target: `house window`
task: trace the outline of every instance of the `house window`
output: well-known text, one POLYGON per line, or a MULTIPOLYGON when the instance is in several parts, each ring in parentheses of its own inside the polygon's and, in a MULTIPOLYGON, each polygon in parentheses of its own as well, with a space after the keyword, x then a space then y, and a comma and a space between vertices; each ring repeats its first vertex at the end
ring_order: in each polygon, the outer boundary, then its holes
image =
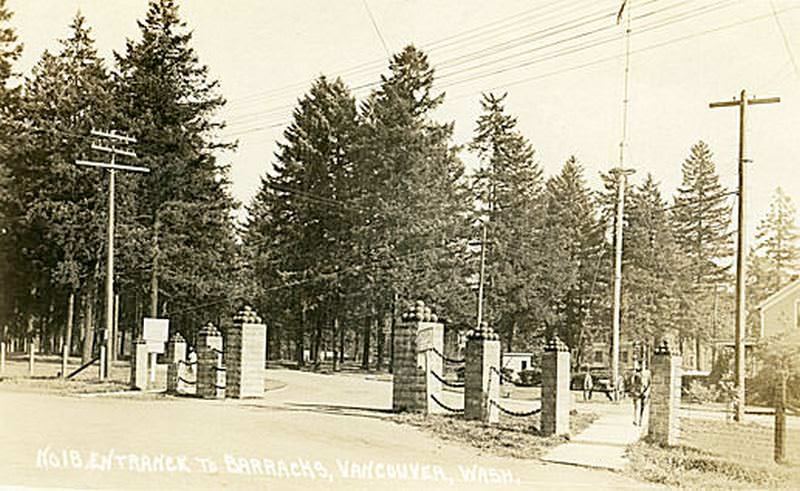
POLYGON ((526 370, 528 366, 528 365, 527 361, 523 360, 521 362, 521 370, 526 370))
POLYGON ((594 362, 597 363, 602 363, 603 361, 603 351, 599 350, 595 350, 594 353, 594 362))
POLYGON ((628 364, 629 362, 629 352, 626 350, 621 352, 621 360, 623 364, 628 364))

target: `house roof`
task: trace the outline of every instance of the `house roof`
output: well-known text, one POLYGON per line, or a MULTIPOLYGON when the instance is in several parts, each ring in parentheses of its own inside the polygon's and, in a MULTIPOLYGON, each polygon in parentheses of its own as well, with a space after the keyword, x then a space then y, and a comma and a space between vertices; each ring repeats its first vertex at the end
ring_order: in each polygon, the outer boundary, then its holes
POLYGON ((767 298, 757 306, 758 310, 762 310, 767 309, 791 295, 796 294, 800 297, 800 279, 797 279, 776 292, 767 298))

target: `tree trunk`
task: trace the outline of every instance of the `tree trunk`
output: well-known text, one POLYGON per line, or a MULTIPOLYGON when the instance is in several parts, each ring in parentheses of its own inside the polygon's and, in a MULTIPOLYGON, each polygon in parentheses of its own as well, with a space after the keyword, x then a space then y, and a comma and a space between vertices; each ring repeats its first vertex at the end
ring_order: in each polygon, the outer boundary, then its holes
POLYGON ((301 300, 301 320, 299 328, 296 333, 296 354, 297 362, 299 367, 303 367, 305 363, 304 362, 304 335, 306 324, 306 305, 305 300, 301 300))
POLYGON ((74 307, 74 303, 75 295, 74 290, 71 290, 68 297, 67 314, 66 324, 64 334, 64 344, 66 347, 68 357, 71 354, 72 346, 72 331, 73 327, 74 307))
POLYGON ((395 333, 397 313, 398 301, 399 295, 395 292, 392 299, 391 312, 390 337, 389 356, 390 360, 389 361, 388 372, 393 374, 394 360, 394 355, 395 333))
POLYGON ((699 371, 699 370, 703 369, 701 367, 701 341, 700 336, 696 336, 695 339, 695 369, 699 371))
POLYGON ((337 328, 339 331, 339 360, 340 368, 344 364, 345 350, 345 329, 341 326, 338 325, 340 319, 336 319, 337 324, 337 328))
POLYGON ((371 336, 371 330, 370 326, 374 321, 374 316, 371 316, 369 320, 365 324, 363 335, 363 350, 361 364, 362 369, 369 370, 370 355, 371 345, 370 346, 371 336))
POLYGON ((339 322, 338 317, 334 317, 332 324, 332 339, 331 346, 333 353, 332 368, 333 372, 339 370, 339 358, 341 351, 341 346, 337 347, 338 344, 337 339, 339 336, 339 322))
POLYGON ((385 339, 385 333, 388 319, 385 315, 380 317, 384 324, 381 325, 378 318, 374 318, 373 323, 376 333, 377 352, 376 369, 379 371, 383 369, 384 361, 385 339))
POLYGON ((158 213, 156 211, 156 216, 154 222, 154 234, 153 239, 152 262, 150 285, 150 317, 154 318, 158 318, 158 292, 159 286, 158 281, 159 247, 158 243, 159 223, 158 213))
POLYGON ((320 355, 322 332, 322 316, 321 312, 317 312, 315 316, 315 324, 312 339, 311 353, 312 361, 312 366, 315 371, 319 369, 320 359, 320 355))
POLYGON ((87 362, 92 359, 94 343, 94 335, 95 331, 94 320, 94 306, 96 299, 96 280, 93 276, 89 281, 89 285, 86 300, 84 304, 84 310, 83 323, 84 321, 82 352, 81 356, 82 364, 87 362))

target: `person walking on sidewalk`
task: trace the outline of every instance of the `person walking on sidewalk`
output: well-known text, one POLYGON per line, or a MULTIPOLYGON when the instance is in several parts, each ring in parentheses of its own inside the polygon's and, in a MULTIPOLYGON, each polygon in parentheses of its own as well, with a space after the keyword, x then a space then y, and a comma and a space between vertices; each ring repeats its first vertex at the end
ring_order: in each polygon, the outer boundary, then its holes
POLYGON ((583 401, 591 400, 593 391, 593 380, 590 372, 587 366, 583 382, 583 401))
POLYGON ((643 369, 641 364, 637 364, 635 371, 631 378, 630 391, 631 398, 633 402, 633 424, 639 426, 643 423, 645 408, 649 398, 650 380, 649 371, 643 369))

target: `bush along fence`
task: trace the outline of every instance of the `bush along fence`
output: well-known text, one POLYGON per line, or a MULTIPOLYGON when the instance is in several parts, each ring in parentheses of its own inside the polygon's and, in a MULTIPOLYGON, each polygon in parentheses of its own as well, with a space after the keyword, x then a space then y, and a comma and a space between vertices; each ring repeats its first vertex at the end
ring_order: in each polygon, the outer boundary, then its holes
POLYGON ((568 348, 557 337, 552 339, 544 355, 543 365, 548 373, 543 375, 542 404, 539 408, 521 411, 509 409, 500 403, 500 386, 504 378, 500 369, 500 339, 498 334, 485 324, 467 334, 465 359, 454 359, 444 355, 443 342, 444 326, 423 302, 418 301, 414 307, 403 315, 395 333, 394 346, 395 362, 394 366, 393 405, 394 412, 420 412, 426 414, 454 413, 464 415, 465 419, 497 424, 500 412, 515 417, 528 417, 541 413, 541 433, 545 435, 568 435, 571 397, 569 390, 570 362, 568 348), (449 381, 442 375, 445 364, 464 366, 464 383, 449 381), (454 392, 464 394, 461 408, 444 400, 444 387, 454 392))

